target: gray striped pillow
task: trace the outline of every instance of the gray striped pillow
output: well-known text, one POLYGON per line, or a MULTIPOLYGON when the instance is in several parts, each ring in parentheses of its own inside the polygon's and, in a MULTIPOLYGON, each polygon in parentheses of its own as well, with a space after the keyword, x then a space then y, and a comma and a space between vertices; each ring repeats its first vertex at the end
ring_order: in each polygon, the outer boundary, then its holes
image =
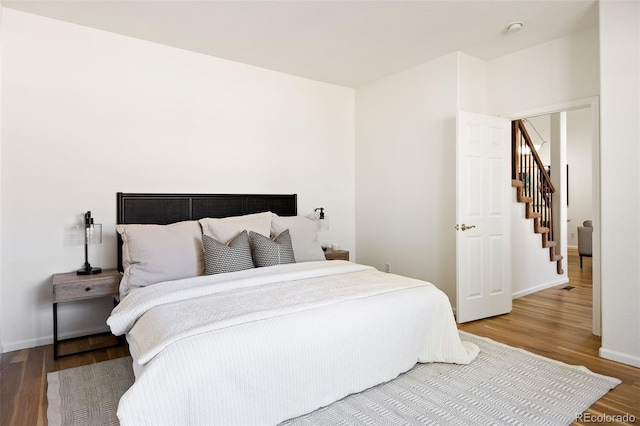
POLYGON ((226 245, 207 235, 202 234, 202 241, 204 249, 205 271, 206 275, 225 273, 254 268, 253 262, 250 249, 248 233, 245 230, 234 238, 226 245))
POLYGON ((289 263, 295 263, 295 259, 290 235, 288 228, 273 240, 258 233, 250 231, 250 235, 253 248, 253 257, 256 267, 263 267, 289 263))

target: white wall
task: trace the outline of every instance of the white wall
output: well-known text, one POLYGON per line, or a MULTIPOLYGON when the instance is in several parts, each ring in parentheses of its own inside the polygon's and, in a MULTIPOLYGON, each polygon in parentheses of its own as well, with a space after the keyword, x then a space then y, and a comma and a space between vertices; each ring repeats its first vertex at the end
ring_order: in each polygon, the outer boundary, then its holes
POLYGON ((488 62, 489 112, 500 116, 539 107, 597 95, 599 91, 599 73, 598 28, 590 28, 577 33, 504 56, 488 62))
POLYGON ((577 228, 581 226, 585 220, 593 220, 592 152, 592 133, 591 112, 589 108, 570 111, 567 114, 568 137, 567 150, 567 162, 569 166, 568 184, 569 198, 569 205, 567 209, 568 225, 568 247, 578 247, 577 228))
POLYGON ((488 66, 487 62, 458 51, 458 108, 462 111, 480 114, 487 114, 488 106, 488 66))
POLYGON ((567 159, 567 111, 562 111, 551 114, 550 127, 551 153, 551 176, 554 176, 554 183, 556 190, 551 198, 554 206, 553 213, 554 230, 553 239, 556 244, 554 253, 562 256, 563 260, 562 275, 568 280, 567 262, 568 257, 568 253, 566 241, 567 231, 567 208, 566 199, 567 177, 566 171, 567 159))
MULTIPOLYGON (((356 90, 356 241, 360 262, 368 263, 382 270, 388 262, 393 272, 431 281, 446 293, 455 304, 455 151, 455 114, 458 109, 482 114, 503 107, 516 108, 504 102, 500 103, 515 86, 524 85, 524 100, 517 107, 532 108, 531 92, 526 87, 529 82, 512 76, 511 63, 524 60, 518 53, 488 63, 462 53, 451 54, 376 82, 356 90), (506 84, 499 84, 491 73, 499 73, 506 84)), ((558 276, 555 263, 549 262, 549 249, 542 249, 540 235, 534 234, 532 221, 524 219, 524 206, 515 202, 512 207, 512 235, 519 253, 530 253, 517 259, 513 269, 513 292, 516 297, 567 281, 566 273, 558 276)), ((538 58, 553 57, 560 51, 571 56, 556 64, 559 73, 569 75, 574 71, 572 60, 582 64, 594 60, 591 52, 585 57, 580 56, 586 45, 597 46, 597 32, 589 31, 532 48, 538 58), (582 46, 578 53, 571 50, 576 45, 582 46)), ((574 86, 575 93, 567 89, 563 93, 571 99, 578 94, 589 94, 594 82, 597 90, 597 75, 587 80, 588 87, 574 86)), ((545 88, 549 101, 557 94, 554 88, 545 88)))
POLYGON ((544 165, 549 166, 551 163, 551 151, 550 126, 551 122, 549 114, 545 115, 533 117, 527 117, 527 122, 524 123, 528 133, 531 138, 533 143, 537 146, 541 145, 537 152, 544 165))
MULTIPOLYGON (((1 151, 2 143, 2 134, 0 130, 0 188, 2 187, 2 149, 1 151)), ((2 316, 0 313, 0 360, 4 351, 2 341, 2 316)), ((2 56, 0 53, 0 99, 2 98, 2 56)), ((2 233, 1 226, 0 227, 0 259, 2 258, 2 241, 1 237, 2 233)), ((0 30, 2 27, 3 13, 3 9, 0 5, 0 30)), ((2 128, 2 102, 0 102, 0 129, 2 128)), ((0 196, 0 225, 2 222, 2 201, 0 196)), ((0 284, 0 308, 2 305, 2 287, 0 284)), ((2 45, 3 41, 0 36, 0 52, 2 51, 2 45)), ((1 278, 2 272, 2 263, 0 260, 0 276, 1 278)))
POLYGON ((514 299, 520 297, 557 285, 567 282, 566 274, 557 275, 557 264, 550 261, 550 255, 548 247, 543 249, 541 235, 534 232, 534 220, 526 218, 526 204, 517 201, 516 190, 514 187, 511 209, 511 216, 512 258, 512 290, 514 299))
POLYGON ((601 356, 640 367, 640 166, 640 2, 601 1, 599 5, 600 29, 601 123, 601 155, 602 297, 602 339, 601 356))
MULTIPOLYGON (((323 206, 331 217, 331 229, 323 238, 353 252, 355 248, 354 155, 354 90, 321 83, 11 10, 4 9, 2 28, 2 70, 1 197, 2 208, 1 241, 1 336, 5 351, 47 343, 52 340, 51 274, 79 269, 83 261, 83 247, 69 247, 65 240, 65 231, 80 221, 83 211, 91 210, 96 221, 103 223, 103 246, 90 246, 90 262, 95 266, 114 267, 116 263, 115 192, 297 193, 301 215, 323 206)), ((62 333, 103 327, 110 301, 99 300, 94 303, 64 304, 60 309, 62 333)))
POLYGON ((455 120, 458 105, 457 80, 459 54, 453 53, 356 89, 356 242, 359 262, 371 265, 381 270, 389 263, 391 272, 430 281, 442 289, 455 304, 455 120))

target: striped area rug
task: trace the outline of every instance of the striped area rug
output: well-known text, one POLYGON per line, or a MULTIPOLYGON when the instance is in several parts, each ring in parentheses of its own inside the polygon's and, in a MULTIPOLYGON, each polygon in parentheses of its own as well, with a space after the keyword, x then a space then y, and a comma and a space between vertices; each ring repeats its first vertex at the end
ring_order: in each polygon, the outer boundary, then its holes
MULTIPOLYGON (((446 364, 418 364, 410 371, 389 382, 350 396, 306 415, 284 422, 280 426, 299 425, 509 425, 569 425, 591 405, 618 384, 621 380, 596 374, 583 367, 569 365, 461 331, 461 339, 477 344, 482 352, 472 364, 466 366, 446 364)), ((48 374, 48 415, 49 425, 117 425, 116 411, 117 401, 133 381, 130 357, 48 374)))
POLYGON ((418 364, 410 371, 389 382, 350 396, 304 416, 284 422, 282 425, 311 425, 328 424, 359 425, 458 425, 462 426, 481 425, 544 425, 553 426, 570 424, 596 401, 621 382, 617 379, 596 374, 581 366, 572 366, 484 338, 460 331, 461 339, 477 344, 481 350, 477 359, 469 365, 433 364, 418 364))
POLYGON ((48 404, 47 413, 48 425, 105 426, 118 426, 119 422, 116 415, 117 405, 120 398, 134 382, 131 357, 116 359, 51 373, 47 375, 48 386, 47 391, 48 404))

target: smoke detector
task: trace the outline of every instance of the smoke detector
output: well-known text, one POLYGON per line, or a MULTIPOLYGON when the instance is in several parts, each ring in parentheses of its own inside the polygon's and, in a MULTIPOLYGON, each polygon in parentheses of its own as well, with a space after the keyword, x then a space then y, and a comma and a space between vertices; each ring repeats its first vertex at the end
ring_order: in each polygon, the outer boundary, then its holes
POLYGON ((509 33, 515 33, 519 31, 523 28, 524 24, 524 22, 520 21, 514 21, 509 24, 506 28, 506 32, 509 33))

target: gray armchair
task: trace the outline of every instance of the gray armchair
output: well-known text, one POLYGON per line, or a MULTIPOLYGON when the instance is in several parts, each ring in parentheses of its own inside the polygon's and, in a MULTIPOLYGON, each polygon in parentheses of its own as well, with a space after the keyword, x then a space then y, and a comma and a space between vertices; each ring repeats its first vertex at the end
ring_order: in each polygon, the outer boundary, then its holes
POLYGON ((592 257, 592 241, 593 229, 591 220, 587 220, 583 222, 583 226, 577 228, 578 234, 578 250, 580 258, 580 269, 583 265, 583 257, 592 257))

